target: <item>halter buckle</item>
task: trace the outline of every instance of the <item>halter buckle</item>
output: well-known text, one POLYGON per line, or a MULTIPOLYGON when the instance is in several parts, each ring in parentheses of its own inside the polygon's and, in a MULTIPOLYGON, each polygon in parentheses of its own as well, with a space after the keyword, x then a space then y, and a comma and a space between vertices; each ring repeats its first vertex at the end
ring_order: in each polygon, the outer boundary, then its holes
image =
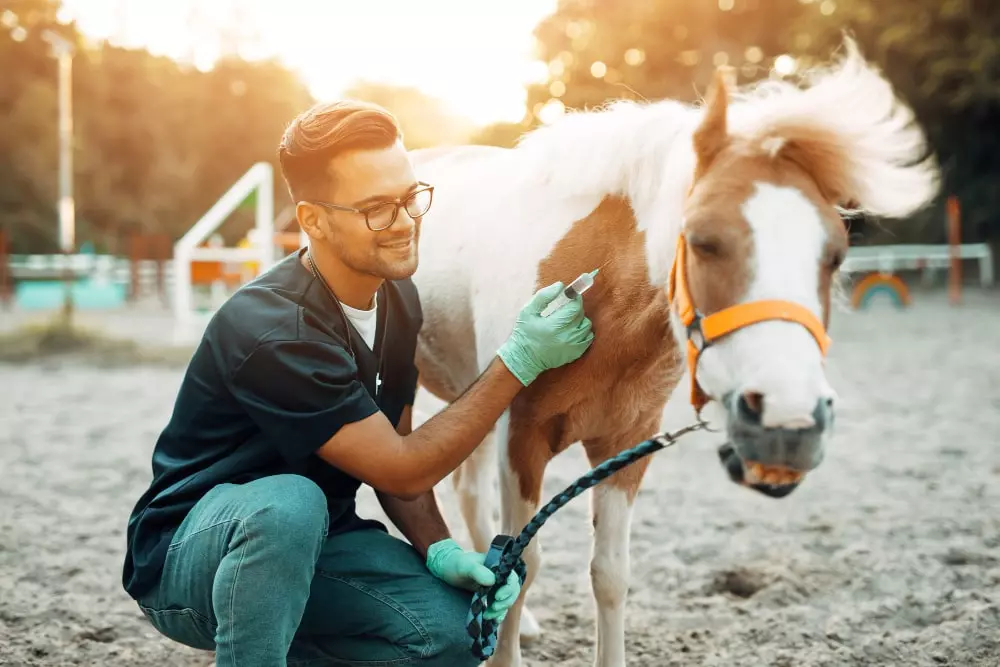
POLYGON ((688 340, 692 343, 699 354, 712 345, 712 341, 707 339, 702 328, 702 322, 704 315, 695 308, 693 319, 686 325, 686 332, 688 340))

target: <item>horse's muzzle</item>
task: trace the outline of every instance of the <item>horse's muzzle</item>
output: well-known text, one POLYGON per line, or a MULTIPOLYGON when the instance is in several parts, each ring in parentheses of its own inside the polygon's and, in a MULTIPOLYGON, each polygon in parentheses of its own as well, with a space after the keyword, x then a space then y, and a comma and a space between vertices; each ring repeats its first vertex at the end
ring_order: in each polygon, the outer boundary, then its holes
POLYGON ((799 482, 783 484, 771 484, 760 482, 752 482, 748 480, 744 470, 744 465, 731 444, 727 443, 719 447, 718 453, 722 464, 732 481, 738 484, 749 487, 768 496, 775 498, 780 498, 788 495, 798 487, 799 482))
POLYGON ((771 497, 780 498, 788 495, 799 485, 806 474, 822 462, 824 454, 824 435, 833 420, 833 411, 828 401, 820 400, 813 411, 813 425, 807 428, 766 428, 761 425, 759 416, 745 404, 741 397, 736 399, 727 396, 724 402, 729 416, 727 426, 730 442, 719 448, 720 461, 733 481, 751 488, 771 497))

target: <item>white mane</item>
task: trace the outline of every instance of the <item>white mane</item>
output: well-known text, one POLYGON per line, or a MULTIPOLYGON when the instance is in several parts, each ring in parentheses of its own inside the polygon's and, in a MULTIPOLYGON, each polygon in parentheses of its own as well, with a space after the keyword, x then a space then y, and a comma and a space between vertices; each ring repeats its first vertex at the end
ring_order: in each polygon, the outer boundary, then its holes
MULTIPOLYGON (((938 189, 938 165, 925 155, 926 142, 921 128, 914 121, 912 111, 897 99, 889 82, 861 56, 854 41, 845 41, 846 56, 826 69, 817 68, 803 74, 809 85, 803 89, 787 81, 766 80, 731 94, 728 118, 730 133, 756 140, 763 149, 778 147, 784 128, 814 129, 834 137, 845 146, 849 159, 852 185, 862 208, 878 216, 901 217, 912 213, 932 200, 938 189)), ((527 133, 515 149, 530 179, 554 188, 568 196, 599 193, 628 195, 639 211, 663 195, 664 179, 675 181, 675 188, 685 188, 693 167, 692 135, 702 115, 698 107, 670 100, 647 103, 619 100, 592 111, 571 111, 552 124, 527 133)))
POLYGON ((530 178, 570 196, 598 193, 626 195, 637 205, 658 195, 664 175, 664 168, 670 154, 679 148, 694 157, 690 139, 699 119, 698 111, 691 106, 672 100, 642 103, 619 99, 593 111, 571 111, 552 124, 541 127, 523 136, 515 150, 531 172, 530 178))

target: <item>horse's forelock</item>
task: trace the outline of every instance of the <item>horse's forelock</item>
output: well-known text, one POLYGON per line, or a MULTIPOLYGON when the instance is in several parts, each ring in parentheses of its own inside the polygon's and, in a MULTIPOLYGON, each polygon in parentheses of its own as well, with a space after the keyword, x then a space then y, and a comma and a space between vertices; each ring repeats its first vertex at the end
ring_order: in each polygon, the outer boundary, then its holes
POLYGON ((865 61, 852 39, 845 43, 845 55, 831 66, 805 71, 803 88, 786 81, 766 81, 734 94, 730 112, 730 125, 734 134, 739 134, 762 155, 788 157, 813 176, 823 193, 834 203, 853 200, 863 209, 880 216, 901 217, 919 210, 934 198, 939 188, 939 170, 935 159, 928 154, 925 134, 908 106, 898 99, 891 84, 876 67, 865 61))

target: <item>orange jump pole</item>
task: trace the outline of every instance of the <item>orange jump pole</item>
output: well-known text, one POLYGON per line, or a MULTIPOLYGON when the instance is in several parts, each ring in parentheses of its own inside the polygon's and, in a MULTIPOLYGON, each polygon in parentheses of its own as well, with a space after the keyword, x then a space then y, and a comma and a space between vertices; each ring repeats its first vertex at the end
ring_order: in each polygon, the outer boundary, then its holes
POLYGON ((951 304, 958 305, 961 301, 961 261, 959 245, 961 244, 961 235, 960 204, 958 198, 952 194, 947 201, 947 228, 950 250, 949 297, 951 304))

